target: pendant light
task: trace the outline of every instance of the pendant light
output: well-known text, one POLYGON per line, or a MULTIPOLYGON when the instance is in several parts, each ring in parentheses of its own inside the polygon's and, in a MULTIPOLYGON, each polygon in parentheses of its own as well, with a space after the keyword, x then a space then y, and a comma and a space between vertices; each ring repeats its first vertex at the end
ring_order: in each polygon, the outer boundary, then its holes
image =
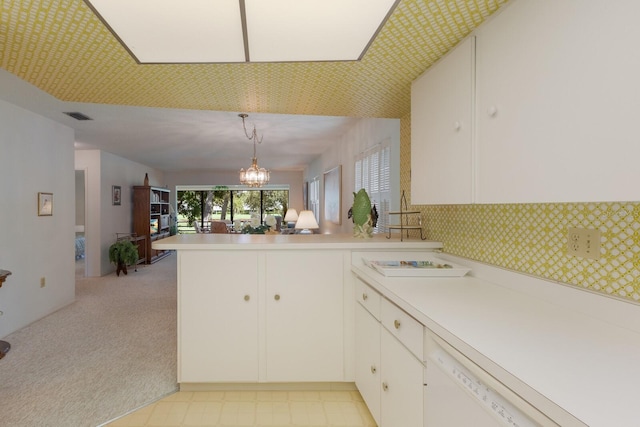
POLYGON ((254 126, 251 134, 248 133, 246 127, 245 120, 249 115, 242 113, 238 116, 242 118, 243 127, 245 134, 248 139, 253 141, 253 152, 252 165, 246 170, 242 168, 239 174, 241 184, 251 187, 261 187, 269 182, 270 176, 270 172, 267 170, 258 166, 256 151, 256 143, 262 143, 262 138, 258 139, 257 133, 255 125, 254 126))

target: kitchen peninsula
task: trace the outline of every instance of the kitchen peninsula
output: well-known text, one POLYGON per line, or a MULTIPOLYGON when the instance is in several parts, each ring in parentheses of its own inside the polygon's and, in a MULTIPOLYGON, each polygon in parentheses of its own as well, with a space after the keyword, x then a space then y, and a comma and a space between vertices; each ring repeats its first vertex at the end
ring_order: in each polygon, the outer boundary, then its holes
POLYGON ((434 251, 442 247, 440 243, 428 241, 391 239, 379 234, 370 239, 357 239, 349 234, 320 235, 194 234, 173 236, 153 243, 153 249, 176 250, 178 256, 178 379, 182 390, 226 388, 234 384, 244 388, 286 383, 302 384, 353 386, 354 376, 354 279, 351 272, 351 255, 353 251, 374 253, 434 251))
MULTIPOLYGON (((382 235, 366 241, 343 235, 282 236, 236 235, 184 235, 155 242, 159 249, 178 250, 178 380, 182 390, 313 388, 352 388, 355 383, 380 427, 448 425, 438 421, 467 413, 443 404, 436 391, 443 349, 471 362, 470 371, 487 375, 504 398, 520 410, 527 425, 587 427, 635 423, 634 388, 640 378, 636 355, 640 354, 640 312, 637 305, 442 253, 436 257, 472 269, 466 277, 386 277, 364 264, 363 260, 430 256, 442 246, 438 242, 388 240, 382 235)), ((493 405, 489 411, 505 417, 502 406, 493 405)), ((453 399, 453 407, 460 408, 460 401, 453 399)))

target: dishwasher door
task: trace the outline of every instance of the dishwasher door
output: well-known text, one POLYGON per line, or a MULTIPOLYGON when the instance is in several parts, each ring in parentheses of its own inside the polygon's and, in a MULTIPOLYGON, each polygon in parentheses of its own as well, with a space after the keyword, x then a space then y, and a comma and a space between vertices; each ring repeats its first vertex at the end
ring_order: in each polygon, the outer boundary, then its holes
POLYGON ((495 427, 501 425, 497 419, 490 414, 471 396, 429 359, 426 373, 425 404, 425 427, 454 427, 463 426, 486 427, 495 427))
POLYGON ((427 366, 425 374, 426 382, 424 395, 425 403, 425 427, 456 427, 463 426, 486 427, 497 427, 501 426, 516 427, 557 426, 556 424, 493 377, 437 336, 427 333, 427 366))

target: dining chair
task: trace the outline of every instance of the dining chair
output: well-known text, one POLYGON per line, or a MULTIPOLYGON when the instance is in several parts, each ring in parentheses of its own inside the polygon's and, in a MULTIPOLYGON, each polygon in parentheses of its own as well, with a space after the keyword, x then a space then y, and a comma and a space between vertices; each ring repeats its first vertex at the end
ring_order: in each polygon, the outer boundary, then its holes
POLYGON ((211 233, 225 234, 228 233, 228 228, 226 223, 222 221, 211 221, 211 233))

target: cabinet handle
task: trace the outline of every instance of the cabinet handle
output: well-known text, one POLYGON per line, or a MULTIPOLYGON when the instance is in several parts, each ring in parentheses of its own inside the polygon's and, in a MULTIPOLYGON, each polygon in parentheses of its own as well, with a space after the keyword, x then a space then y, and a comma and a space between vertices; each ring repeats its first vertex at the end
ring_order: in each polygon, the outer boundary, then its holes
POLYGON ((278 294, 277 293, 274 297, 275 300, 278 301, 280 300, 280 295, 278 294))
POLYGON ((370 369, 371 369, 371 373, 374 374, 377 372, 377 369, 375 365, 372 365, 370 369))
POLYGON ((394 323, 394 327, 397 329, 399 329, 401 325, 400 321, 399 320, 395 320, 394 323))
POLYGON ((389 388, 387 383, 385 382, 382 383, 382 388, 384 391, 388 391, 388 387, 389 388))
POLYGON ((491 106, 487 109, 487 113, 490 117, 494 117, 497 115, 498 111, 497 107, 495 106, 491 106))
POLYGON ((244 297, 244 301, 249 301, 250 299, 250 295, 245 295, 244 297))
POLYGON ((460 130, 462 126, 461 122, 457 121, 455 122, 454 122, 453 126, 455 131, 460 131, 460 130))
POLYGON ((368 299, 368 295, 365 293, 362 294, 362 299, 366 301, 368 299))

